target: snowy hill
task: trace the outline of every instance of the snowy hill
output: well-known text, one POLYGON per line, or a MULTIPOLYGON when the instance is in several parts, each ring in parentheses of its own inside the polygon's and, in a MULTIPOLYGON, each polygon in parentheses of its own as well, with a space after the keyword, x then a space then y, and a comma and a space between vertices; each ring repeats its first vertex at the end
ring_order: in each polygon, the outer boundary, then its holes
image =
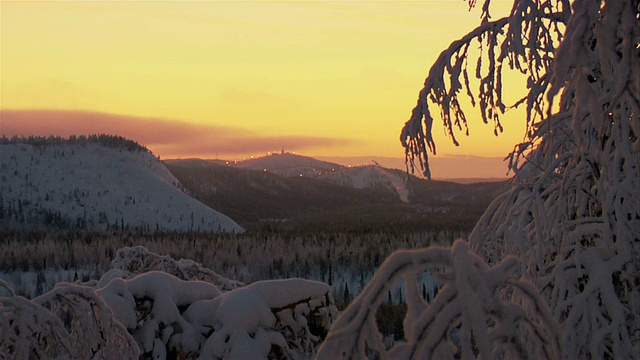
POLYGON ((331 181, 340 184, 344 186, 348 186, 359 189, 366 188, 386 188, 395 191, 403 202, 409 202, 409 190, 405 182, 406 176, 399 175, 397 171, 384 168, 380 166, 367 165, 358 167, 344 168, 335 171, 325 173, 318 177, 323 180, 331 181))
MULTIPOLYGON (((230 161, 228 165, 220 165, 206 159, 164 160, 167 167, 180 181, 186 192, 200 201, 229 215, 247 229, 256 230, 274 226, 280 229, 322 230, 335 230, 444 228, 456 223, 456 227, 472 228, 491 201, 508 187, 506 182, 479 183, 466 185, 448 182, 427 180, 411 176, 410 182, 406 182, 406 175, 403 171, 374 166, 343 167, 314 176, 281 176, 268 169, 252 170, 230 161)), ((250 161, 255 165, 263 161, 279 160, 281 168, 294 169, 286 164, 286 158, 310 163, 308 159, 294 155, 284 157, 280 154, 250 161)))
POLYGON ((166 166, 180 181, 188 193, 204 203, 231 216, 246 228, 256 227, 266 220, 290 221, 295 217, 305 215, 316 217, 320 213, 334 213, 337 209, 359 207, 368 208, 377 204, 392 204, 400 202, 394 190, 386 188, 356 188, 308 176, 296 176, 288 177, 277 175, 270 171, 245 169, 233 166, 222 166, 203 160, 190 159, 186 160, 165 160, 166 166))
POLYGON ((125 228, 147 230, 186 230, 242 232, 242 228, 231 219, 190 197, 181 191, 179 182, 155 156, 143 148, 131 149, 120 146, 107 146, 94 141, 58 141, 53 143, 31 144, 19 143, 0 145, 0 223, 4 227, 30 227, 42 225, 58 227, 77 227, 97 230, 125 228))
MULTIPOLYGON (((270 155, 238 162, 225 162, 229 165, 237 168, 267 172, 284 177, 310 177, 357 189, 384 189, 396 192, 403 202, 408 202, 408 190, 404 182, 404 177, 398 174, 396 170, 387 169, 378 165, 371 165, 351 167, 329 162, 323 161, 310 157, 287 153, 275 153, 270 155)), ((199 163, 197 159, 181 160, 183 165, 204 166, 203 162, 199 163)), ((217 160, 217 164, 222 163, 217 160)))
POLYGON ((336 164, 318 160, 310 157, 287 153, 275 153, 268 156, 237 162, 234 166, 245 169, 264 171, 270 172, 285 177, 294 177, 305 176, 316 177, 325 173, 339 170, 343 166, 336 164))

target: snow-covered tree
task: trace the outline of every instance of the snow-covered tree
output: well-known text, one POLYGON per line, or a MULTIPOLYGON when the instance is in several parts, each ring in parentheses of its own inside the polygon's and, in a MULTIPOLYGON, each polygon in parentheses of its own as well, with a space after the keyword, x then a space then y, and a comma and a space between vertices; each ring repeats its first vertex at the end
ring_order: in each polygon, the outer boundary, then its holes
POLYGON ((74 354, 71 343, 68 338, 68 334, 60 319, 47 310, 23 297, 15 295, 13 289, 5 282, 0 279, 0 357, 5 358, 72 358, 74 354))
POLYGON ((302 359, 312 357, 327 333, 337 314, 329 286, 323 283, 300 279, 274 280, 256 282, 246 286, 238 282, 226 279, 190 260, 181 259, 177 261, 168 256, 160 256, 141 246, 119 249, 112 263, 113 269, 94 285, 98 287, 97 292, 114 312, 115 318, 127 328, 139 345, 144 356, 165 358, 179 355, 209 359, 235 359, 275 357, 286 359, 302 359))
POLYGON ((85 284, 60 283, 52 290, 32 300, 17 295, 8 284, 0 279, 0 358, 69 358, 96 359, 122 357, 129 359, 138 358, 157 358, 245 359, 250 358, 306 359, 313 357, 337 315, 329 285, 319 282, 301 279, 270 280, 256 282, 246 286, 236 282, 220 281, 221 277, 189 260, 175 260, 167 256, 160 256, 142 247, 121 249, 112 264, 127 268, 111 269, 99 281, 93 280, 85 284), (224 293, 217 287, 238 285, 224 293), (182 280, 171 273, 188 278, 182 280), (138 275, 126 270, 136 270, 138 275))
POLYGON ((73 358, 96 359, 124 357, 129 358, 136 358, 141 353, 134 339, 120 322, 114 321, 114 317, 111 309, 93 288, 66 283, 60 283, 52 290, 33 300, 34 303, 49 311, 60 319, 68 332, 68 339, 71 344, 73 358))
POLYGON ((519 256, 522 274, 538 287, 562 327, 566 358, 640 358, 640 156, 640 0, 597 1, 593 0, 515 0, 509 16, 495 20, 490 17, 490 4, 487 0, 482 7, 482 21, 478 27, 444 51, 432 67, 410 118, 403 128, 401 138, 406 150, 407 161, 412 170, 419 164, 426 176, 430 176, 427 153, 437 151, 431 134, 434 125, 433 106, 438 108, 446 130, 457 145, 456 133, 468 130, 468 116, 460 100, 467 95, 473 105, 479 105, 482 121, 493 123, 496 135, 502 131, 501 116, 512 106, 527 106, 527 130, 523 143, 517 144, 509 157, 509 166, 515 173, 512 189, 493 202, 471 235, 470 242, 475 251, 491 263, 498 263, 509 255, 519 256), (526 94, 513 104, 504 104, 503 74, 508 68, 526 77, 526 94), (472 52, 476 39, 480 53, 472 52), (477 91, 471 88, 476 81, 479 85, 477 91))
POLYGON ((243 283, 223 277, 193 261, 188 259, 175 260, 169 256, 165 255, 159 255, 150 251, 143 246, 135 246, 122 248, 117 251, 111 265, 114 270, 119 270, 136 274, 140 274, 152 271, 162 271, 174 275, 180 279, 188 281, 193 280, 205 281, 216 285, 220 290, 225 291, 231 290, 245 285, 243 283))

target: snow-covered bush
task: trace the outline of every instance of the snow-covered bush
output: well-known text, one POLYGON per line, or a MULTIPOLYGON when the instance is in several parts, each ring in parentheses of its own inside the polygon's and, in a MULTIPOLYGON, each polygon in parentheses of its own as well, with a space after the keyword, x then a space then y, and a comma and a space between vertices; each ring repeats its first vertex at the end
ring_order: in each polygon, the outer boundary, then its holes
POLYGON ((20 296, 16 296, 11 288, 4 281, 0 280, 0 357, 24 359, 29 358, 74 358, 73 348, 66 330, 60 319, 44 308, 20 296))
POLYGON ((114 320, 114 315, 111 309, 93 288, 66 283, 60 283, 52 290, 36 298, 31 302, 46 309, 59 318, 68 332, 68 338, 72 348, 73 358, 92 359, 127 358, 135 358, 139 355, 140 351, 135 341, 120 322, 114 320))
POLYGON ((181 259, 177 261, 168 256, 158 255, 141 246, 118 249, 112 263, 113 269, 98 282, 98 292, 115 312, 117 319, 125 325, 139 343, 143 353, 162 357, 179 354, 209 358, 227 358, 266 357, 270 354, 280 358, 300 359, 312 356, 327 332, 337 311, 333 303, 329 286, 323 283, 299 279, 278 280, 257 282, 245 287, 242 283, 226 279, 190 260, 181 259), (219 290, 230 290, 224 294, 219 290), (140 275, 130 278, 134 273, 140 275))
POLYGON ((152 271, 162 271, 174 275, 180 279, 188 281, 193 280, 205 281, 216 285, 220 290, 225 291, 231 290, 245 285, 243 283, 225 278, 191 260, 187 259, 174 260, 170 256, 164 255, 159 255, 150 251, 142 246, 137 246, 133 247, 127 247, 120 249, 116 252, 115 257, 112 261, 112 268, 116 270, 120 270, 129 272, 133 274, 140 274, 152 271))
POLYGON ((8 285, 0 280, 0 358, 14 358, 18 359, 35 358, 61 358, 98 359, 122 357, 129 358, 136 358, 140 352, 134 340, 119 322, 115 321, 111 310, 92 288, 63 283, 58 285, 55 289, 31 301, 23 297, 16 296, 8 285))
POLYGON ((459 240, 451 248, 431 247, 423 250, 399 251, 389 257, 360 295, 339 317, 316 355, 318 359, 337 359, 390 358, 394 359, 465 358, 535 358, 557 359, 561 354, 560 327, 536 288, 530 283, 518 277, 518 260, 511 257, 490 268, 481 258, 470 252, 466 242, 459 240), (405 341, 396 342, 390 349, 386 348, 376 323, 376 312, 388 293, 400 279, 404 282, 408 309, 404 322, 405 341), (430 303, 421 296, 418 278, 419 273, 434 268, 445 269, 439 276, 443 286, 430 303))
POLYGON ((307 359, 314 355, 317 347, 324 338, 333 320, 337 315, 337 309, 333 305, 328 285, 318 282, 300 279, 260 281, 223 294, 214 299, 195 303, 186 310, 185 318, 202 327, 209 336, 202 349, 201 357, 207 359, 239 359, 258 358, 307 359))
POLYGON ((139 345, 143 355, 149 355, 154 358, 165 358, 169 355, 185 354, 191 356, 198 353, 200 344, 204 339, 200 333, 200 329, 183 318, 182 313, 191 304, 199 300, 215 298, 222 293, 214 285, 200 281, 184 281, 164 272, 152 271, 137 276, 131 279, 113 279, 104 287, 96 291, 114 312, 114 316, 133 336, 139 345))
POLYGON ((305 359, 313 357, 319 344, 323 341, 337 313, 328 284, 300 279, 273 280, 257 282, 247 286, 225 279, 189 260, 176 261, 167 256, 159 256, 142 247, 120 249, 113 263, 117 268, 109 271, 100 279, 81 284, 60 283, 52 290, 32 300, 17 296, 9 285, 0 280, 0 358, 84 358, 176 358, 233 359, 258 358, 305 359), (216 285, 236 288, 223 293, 216 285), (185 277, 187 281, 176 277, 172 273, 185 277))

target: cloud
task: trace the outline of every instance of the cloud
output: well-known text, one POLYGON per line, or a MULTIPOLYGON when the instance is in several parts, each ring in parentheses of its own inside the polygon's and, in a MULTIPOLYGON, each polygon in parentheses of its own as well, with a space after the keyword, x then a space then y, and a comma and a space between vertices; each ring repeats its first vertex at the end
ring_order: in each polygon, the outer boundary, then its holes
POLYGON ((122 115, 85 111, 63 110, 0 110, 0 134, 8 137, 15 136, 55 136, 84 135, 102 133, 122 136, 146 146, 155 153, 167 157, 212 157, 218 154, 228 156, 240 156, 250 154, 260 154, 284 148, 297 151, 306 151, 310 149, 336 147, 357 144, 356 140, 299 135, 263 136, 249 129, 211 124, 195 124, 170 119, 122 115))

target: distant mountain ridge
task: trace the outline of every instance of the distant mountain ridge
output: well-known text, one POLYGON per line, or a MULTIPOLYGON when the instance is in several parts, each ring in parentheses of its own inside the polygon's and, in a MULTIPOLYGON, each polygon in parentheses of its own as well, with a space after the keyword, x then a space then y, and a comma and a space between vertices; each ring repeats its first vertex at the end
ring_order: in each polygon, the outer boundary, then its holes
POLYGON ((244 169, 272 172, 283 177, 308 176, 315 177, 320 176, 325 173, 335 171, 340 169, 344 166, 338 164, 317 160, 315 158, 283 152, 281 153, 274 153, 270 155, 233 163, 233 166, 244 169))
POLYGON ((312 216, 340 208, 357 207, 367 207, 379 204, 399 203, 398 195, 394 191, 384 188, 365 188, 357 189, 310 176, 282 176, 270 171, 254 170, 228 165, 222 165, 203 160, 190 159, 186 160, 169 160, 165 161, 167 167, 181 182, 188 193, 203 202, 222 211, 246 226, 252 225, 254 228, 263 222, 279 222, 290 221, 294 218, 303 215, 312 216))
POLYGON ((102 135, 90 137, 73 137, 69 139, 51 138, 3 139, 0 146, 0 227, 5 228, 15 227, 22 228, 36 227, 83 228, 94 230, 116 229, 161 230, 188 231, 186 230, 242 232, 243 228, 230 218, 190 197, 180 189, 180 183, 154 155, 134 142, 115 136, 102 135))
POLYGON ((310 177, 357 189, 371 188, 369 189, 384 188, 396 192, 402 201, 408 202, 408 190, 404 184, 404 180, 392 170, 385 169, 377 164, 352 167, 330 162, 318 160, 312 157, 305 156, 284 152, 275 153, 262 157, 255 158, 239 162, 225 162, 230 165, 238 168, 269 172, 284 177, 310 177))
POLYGON ((351 167, 294 154, 282 153, 240 162, 192 159, 162 161, 136 142, 115 136, 101 135, 72 137, 68 139, 52 138, 0 139, 0 229, 42 227, 108 230, 124 229, 146 231, 162 230, 183 231, 222 231, 237 232, 245 230, 284 229, 311 231, 376 231, 432 229, 471 229, 491 201, 507 187, 505 181, 464 185, 443 181, 431 181, 407 175, 404 171, 386 168, 376 163, 351 167))
POLYGON ((412 229, 433 227, 444 228, 471 228, 493 199, 508 188, 506 181, 466 184, 428 180, 406 175, 405 171, 385 168, 379 165, 367 165, 350 167, 322 161, 309 157, 286 153, 275 154, 243 161, 230 161, 191 159, 165 160, 167 167, 180 181, 188 193, 201 201, 230 215, 246 227, 257 229, 266 224, 276 223, 278 227, 302 229, 388 229, 403 228, 412 229))

